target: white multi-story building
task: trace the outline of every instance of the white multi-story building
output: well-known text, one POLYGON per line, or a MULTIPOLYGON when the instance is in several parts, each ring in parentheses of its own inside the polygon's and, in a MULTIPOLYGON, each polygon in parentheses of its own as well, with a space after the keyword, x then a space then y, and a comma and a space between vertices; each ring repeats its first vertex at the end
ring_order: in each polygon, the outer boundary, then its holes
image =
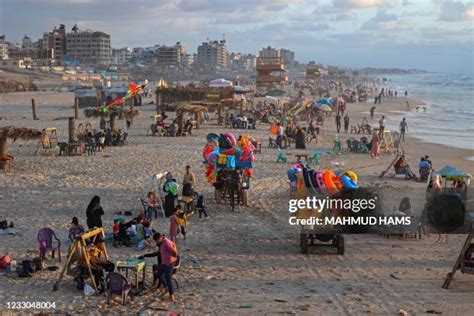
POLYGON ((128 60, 131 59, 132 55, 132 48, 126 47, 124 48, 118 49, 114 49, 112 52, 111 62, 114 64, 119 65, 123 65, 127 64, 128 60))
POLYGON ((71 33, 67 33, 67 55, 74 60, 82 62, 80 63, 97 65, 101 64, 105 65, 109 63, 111 54, 110 35, 103 32, 90 30, 82 31, 78 29, 77 25, 74 25, 71 33))
POLYGON ((0 59, 8 59, 8 45, 5 39, 5 35, 1 35, 3 36, 0 36, 0 59))
POLYGON ((22 41, 22 50, 31 50, 35 48, 35 46, 31 38, 29 37, 25 34, 25 35, 22 41))
POLYGON ((288 49, 282 49, 284 48, 280 49, 280 57, 282 57, 285 67, 289 69, 293 68, 295 63, 295 52, 288 49))
POLYGON ((229 55, 227 45, 225 40, 218 41, 214 41, 204 42, 198 47, 197 58, 196 62, 198 66, 202 68, 215 69, 227 69, 229 66, 229 55))
POLYGON ((175 45, 171 46, 162 45, 157 48, 157 62, 158 66, 165 67, 177 67, 182 65, 184 57, 186 54, 186 48, 181 42, 177 42, 175 45))

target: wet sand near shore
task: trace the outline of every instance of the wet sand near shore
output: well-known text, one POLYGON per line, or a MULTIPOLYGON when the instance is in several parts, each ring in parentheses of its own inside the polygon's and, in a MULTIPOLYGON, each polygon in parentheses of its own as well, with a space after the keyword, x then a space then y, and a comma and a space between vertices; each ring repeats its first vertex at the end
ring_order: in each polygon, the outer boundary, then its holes
MULTIPOLYGON (((474 278, 470 275, 456 274, 449 291, 441 288, 445 275, 453 266, 466 236, 453 234, 441 239, 439 235, 423 236, 421 241, 386 239, 378 235, 346 235, 346 252, 344 256, 336 256, 333 249, 311 249, 309 255, 301 255, 299 245, 299 228, 288 225, 288 205, 289 193, 286 172, 289 165, 275 163, 276 151, 267 147, 269 125, 263 124, 247 133, 262 140, 262 154, 256 155, 249 207, 240 206, 233 212, 225 205, 218 205, 213 200, 213 189, 204 179, 201 154, 207 132, 225 132, 221 126, 205 125, 190 137, 164 138, 146 136, 155 105, 147 105, 140 108, 142 114, 131 127, 127 146, 108 148, 94 156, 62 157, 34 154, 37 142, 9 142, 9 152, 15 156, 11 173, 0 173, 0 217, 14 221, 16 234, 0 236, 0 254, 7 252, 18 262, 38 255, 37 231, 43 227, 52 227, 62 241, 63 263, 49 259, 47 264, 62 267, 67 253, 67 231, 73 215, 85 226, 85 209, 94 194, 100 195, 105 213, 103 220, 107 230, 111 232, 114 213, 118 209, 138 212, 142 210, 139 198, 146 195, 149 176, 169 170, 181 182, 186 164, 191 165, 197 177, 197 189, 205 195, 211 219, 199 220, 196 215, 189 218, 188 240, 178 239, 178 245, 183 261, 178 276, 177 302, 171 304, 160 301, 155 293, 148 292, 135 298, 124 308, 117 302, 108 307, 104 295, 87 297, 74 288, 70 277, 65 279, 58 292, 50 292, 60 272, 42 271, 31 278, 23 279, 0 273, 0 311, 6 311, 6 302, 21 301, 56 302, 56 313, 143 313, 166 315, 172 311, 187 315, 217 314, 224 315, 296 314, 300 315, 333 314, 339 315, 358 314, 396 315, 401 308, 411 314, 425 314, 431 311, 463 315, 473 310, 474 278)), ((0 126, 14 125, 41 128, 55 125, 61 132, 60 138, 67 139, 67 119, 59 119, 73 114, 73 93, 26 92, 0 95, 0 115, 8 119, 0 121, 0 126), (36 98, 39 121, 31 120, 30 100, 36 98)), ((357 171, 363 184, 397 190, 424 192, 426 184, 391 177, 377 178, 395 156, 386 154, 375 160, 368 155, 345 153, 336 157, 321 157, 321 167, 331 168, 333 161, 357 171)), ((429 154, 436 169, 451 164, 467 172, 474 173, 473 163, 463 158, 474 155, 471 151, 422 142, 409 136, 403 144, 409 163, 415 166, 420 157, 429 154)), ((335 133, 334 117, 328 119, 319 147, 330 151, 335 133)), ((403 110, 404 98, 397 98, 377 107, 377 113, 371 124, 377 125, 380 110, 385 112, 403 110)), ((348 104, 352 124, 358 123, 372 104, 348 104)), ((129 258, 142 254, 133 248, 108 248, 112 260, 129 258)), ((169 221, 159 218, 153 227, 159 231, 168 233, 169 221)), ((148 258, 147 283, 151 284, 151 265, 157 262, 155 258, 148 258)), ((398 206, 398 196, 392 196, 385 203, 398 206)), ((295 162, 294 149, 286 150, 291 163, 295 162)), ((311 155, 316 145, 312 142, 305 151, 311 155)), ((94 127, 98 128, 98 119, 89 119, 94 127)), ((119 121, 119 126, 125 130, 125 122, 119 121)), ((341 133, 343 141, 350 135, 341 133)))

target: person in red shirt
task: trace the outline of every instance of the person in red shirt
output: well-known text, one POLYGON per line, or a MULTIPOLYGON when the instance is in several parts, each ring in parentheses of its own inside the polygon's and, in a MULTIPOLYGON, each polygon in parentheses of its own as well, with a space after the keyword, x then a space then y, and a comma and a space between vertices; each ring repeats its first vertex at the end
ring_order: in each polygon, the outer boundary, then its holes
MULTIPOLYGON (((176 244, 172 241, 164 236, 164 235, 159 233, 155 233, 153 237, 159 250, 161 259, 161 263, 158 269, 158 274, 157 276, 161 284, 166 285, 169 295, 169 301, 176 301, 174 293, 174 289, 172 281, 172 275, 173 269, 178 259, 178 254, 176 244)), ((161 291, 162 295, 166 294, 165 290, 161 291)))

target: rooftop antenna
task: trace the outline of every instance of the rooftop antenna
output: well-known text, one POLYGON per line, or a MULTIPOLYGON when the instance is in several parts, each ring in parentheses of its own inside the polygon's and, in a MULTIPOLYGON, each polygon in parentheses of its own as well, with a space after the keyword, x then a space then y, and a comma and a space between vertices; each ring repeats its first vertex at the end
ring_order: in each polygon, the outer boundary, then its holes
POLYGON ((225 41, 225 33, 223 33, 223 41, 225 41))

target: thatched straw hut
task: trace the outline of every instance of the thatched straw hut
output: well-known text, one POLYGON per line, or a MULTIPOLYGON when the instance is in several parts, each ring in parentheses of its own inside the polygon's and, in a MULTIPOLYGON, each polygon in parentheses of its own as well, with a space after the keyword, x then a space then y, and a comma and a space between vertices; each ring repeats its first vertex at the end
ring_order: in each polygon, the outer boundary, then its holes
POLYGON ((199 87, 189 86, 185 87, 179 86, 174 88, 170 87, 158 87, 156 91, 157 98, 156 102, 166 110, 174 110, 172 109, 168 109, 168 106, 177 102, 202 101, 211 100, 211 99, 217 101, 229 98, 233 98, 234 92, 233 87, 223 88, 199 87))
POLYGON ((8 155, 7 139, 10 138, 14 142, 19 139, 27 141, 35 139, 40 139, 42 136, 42 132, 38 130, 34 129, 26 128, 20 128, 12 126, 7 126, 5 127, 0 127, 0 169, 4 169, 7 165, 9 166, 10 161, 14 158, 8 155))
POLYGON ((180 128, 181 128, 184 122, 184 115, 186 114, 190 114, 194 115, 194 119, 196 122, 195 128, 199 128, 200 124, 204 122, 204 114, 207 110, 206 106, 191 104, 185 104, 177 109, 176 113, 177 115, 177 121, 180 128))

